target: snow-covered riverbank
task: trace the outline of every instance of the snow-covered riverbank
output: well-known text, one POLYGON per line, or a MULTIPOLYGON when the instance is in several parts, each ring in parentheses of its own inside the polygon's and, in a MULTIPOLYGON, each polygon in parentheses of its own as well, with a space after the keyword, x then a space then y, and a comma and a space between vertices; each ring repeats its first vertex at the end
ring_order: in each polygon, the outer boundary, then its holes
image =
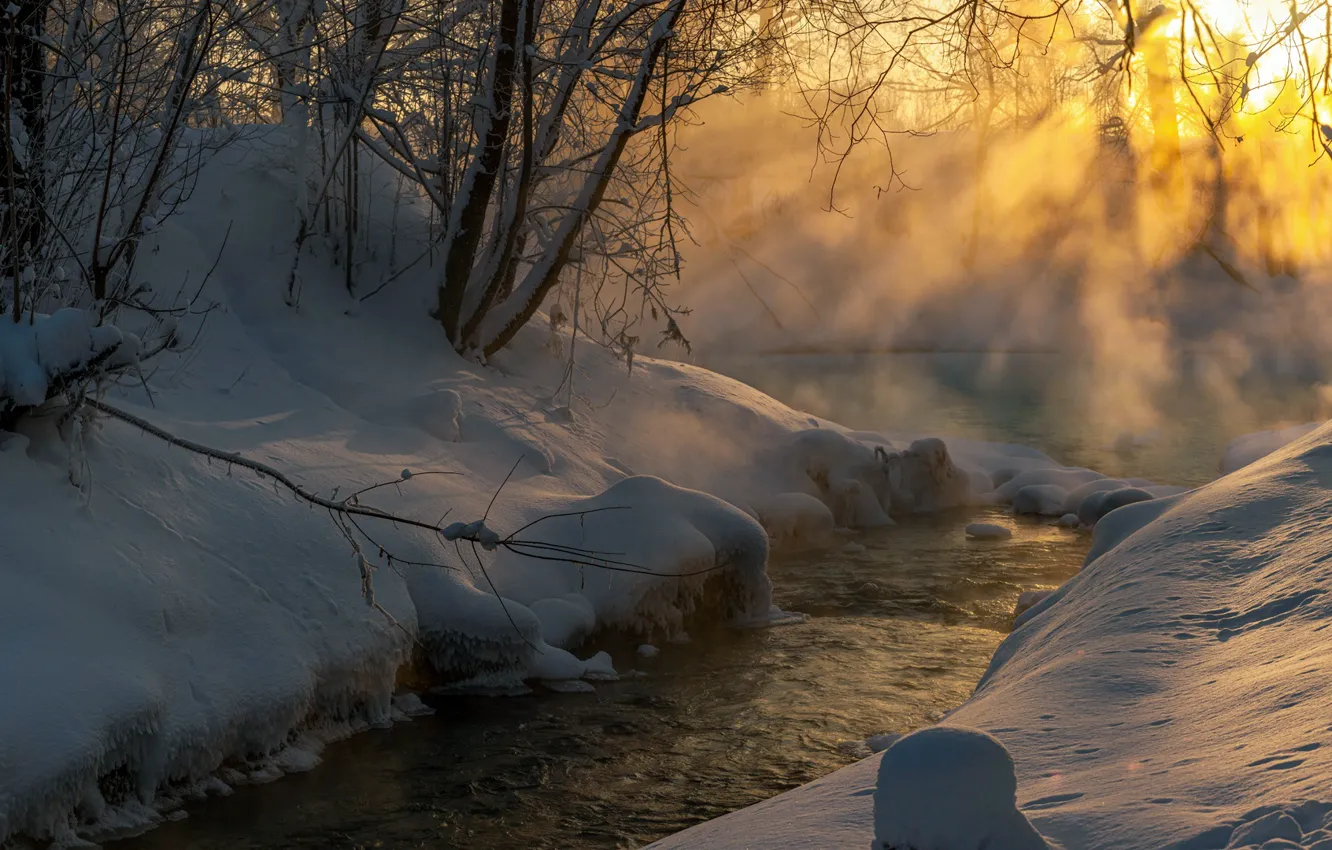
MULTIPOLYGON (((998 500, 1038 514, 1100 516, 1110 504, 1167 495, 1141 480, 1110 481, 1020 447, 849 431, 795 410, 737 382, 689 365, 638 357, 631 365, 582 340, 569 386, 569 334, 535 323, 487 365, 464 361, 442 339, 427 312, 432 273, 421 269, 370 300, 350 301, 332 267, 310 258, 298 309, 282 303, 290 261, 273 234, 285 233, 291 175, 259 149, 226 152, 209 169, 192 205, 153 233, 143 250, 145 274, 163 287, 204 279, 199 315, 181 324, 188 349, 156 359, 142 384, 115 388, 106 401, 176 435, 271 466, 329 499, 387 482, 361 502, 428 523, 484 520, 488 529, 579 551, 616 569, 547 560, 553 549, 460 547, 430 533, 364 520, 373 544, 356 532, 363 563, 332 517, 243 469, 186 451, 105 416, 89 421, 79 450, 60 437, 54 417, 32 417, 0 441, 4 597, 0 599, 0 838, 25 835, 65 841, 146 827, 183 800, 313 767, 326 741, 412 713, 420 703, 395 688, 404 671, 472 687, 514 689, 534 679, 577 690, 616 674, 605 657, 579 658, 566 650, 598 627, 638 628, 647 639, 674 635, 692 615, 760 623, 787 618, 773 606, 765 567, 769 546, 846 527, 889 524, 891 516, 998 500)), ((1032 619, 1010 640, 978 697, 958 714, 987 729, 1012 721, 1025 795, 1034 752, 1050 741, 1077 755, 1094 730, 1054 722, 1081 704, 1109 705, 1103 694, 1051 692, 1031 718, 1026 683, 1007 687, 1016 664, 1038 678, 1073 650, 1061 614, 1090 592, 1111 636, 1155 620, 1175 579, 1140 566, 1132 591, 1071 582, 1067 601, 1032 619)), ((1245 633, 1228 623, 1249 609, 1199 578, 1198 621, 1176 631, 1245 633)), ((1042 824, 1100 822, 1043 785, 1036 796, 1055 798, 1042 824)), ((1159 500, 1117 511, 1114 517, 1140 517, 1177 504, 1159 500)), ((1153 663, 1164 650, 1145 635, 1134 663, 1153 663)), ((1182 682, 1180 670, 1152 668, 1151 681, 1182 682)), ((1302 484, 1284 483, 1291 503, 1312 498, 1302 484)), ((1145 674, 1135 666, 1124 694, 1145 674)), ((1175 643, 1195 652, 1205 640, 1175 643)))
MULTIPOLYGON (((427 522, 480 519, 503 535, 553 512, 577 514, 530 528, 524 538, 586 551, 625 570, 578 566, 507 551, 456 546, 428 532, 362 519, 373 544, 356 534, 365 565, 332 518, 250 471, 189 452, 106 416, 87 421, 79 449, 58 434, 55 417, 31 416, 0 445, 5 594, 0 606, 4 688, 0 693, 0 834, 73 839, 144 827, 181 800, 311 767, 323 742, 414 710, 413 699, 394 702, 395 679, 408 663, 446 680, 508 690, 535 678, 573 689, 616 674, 604 656, 581 660, 565 650, 590 630, 615 625, 667 637, 691 614, 756 622, 785 617, 772 606, 765 566, 769 541, 827 533, 835 526, 887 524, 890 514, 968 503, 990 489, 991 473, 1053 466, 1039 451, 959 442, 950 445, 844 431, 728 379, 688 365, 638 358, 629 365, 584 340, 567 390, 568 337, 535 324, 487 366, 462 360, 444 343, 426 310, 432 279, 424 272, 365 302, 350 302, 327 269, 326 285, 305 284, 297 310, 282 303, 290 258, 274 247, 290 176, 259 149, 226 152, 208 171, 192 205, 154 232, 144 251, 145 275, 164 287, 205 279, 197 316, 180 325, 189 348, 154 360, 143 384, 114 388, 106 401, 182 438, 257 460, 330 499, 385 481, 361 503, 427 522)), ((25 364, 10 345, 6 370, 42 367, 39 348, 25 364)))

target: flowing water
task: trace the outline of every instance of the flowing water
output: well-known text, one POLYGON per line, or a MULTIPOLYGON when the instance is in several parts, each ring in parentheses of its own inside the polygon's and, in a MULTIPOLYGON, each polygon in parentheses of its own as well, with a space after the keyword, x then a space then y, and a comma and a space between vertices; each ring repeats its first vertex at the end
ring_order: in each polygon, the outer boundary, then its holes
MULTIPOLYGON (((992 509, 944 514, 853 537, 829 550, 778 554, 769 566, 779 606, 811 615, 807 623, 759 631, 695 630, 689 643, 666 645, 655 658, 640 658, 633 644, 608 637, 582 649, 608 649, 625 677, 587 694, 536 693, 514 698, 426 697, 438 713, 331 745, 316 770, 191 806, 187 817, 112 846, 118 850, 220 850, 224 848, 631 848, 810 781, 867 753, 862 740, 877 733, 902 732, 930 723, 966 699, 1010 625, 1013 605, 1022 590, 1053 587, 1078 571, 1089 538, 1042 522, 1017 521, 1014 540, 998 543, 968 542, 962 529, 976 519, 1015 522, 992 509)), ((1106 447, 1106 432, 1052 407, 1050 384, 1047 361, 1035 360, 1006 382, 987 378, 978 358, 938 356, 849 357, 830 369, 828 358, 764 358, 713 365, 795 404, 853 426, 970 436, 1036 445, 1064 461, 1174 483, 1197 483, 1211 477, 1233 419, 1186 405, 1206 402, 1206 394, 1173 393, 1178 416, 1152 443, 1127 452, 1106 447)), ((1270 424, 1261 392, 1247 408, 1255 424, 1270 424)))

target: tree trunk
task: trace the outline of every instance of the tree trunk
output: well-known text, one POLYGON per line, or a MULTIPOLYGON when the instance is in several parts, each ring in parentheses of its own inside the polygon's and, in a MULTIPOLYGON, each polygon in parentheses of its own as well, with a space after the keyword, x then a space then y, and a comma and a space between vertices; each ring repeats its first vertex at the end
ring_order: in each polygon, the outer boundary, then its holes
POLYGON ((3 232, 0 241, 6 248, 8 265, 2 272, 13 276, 13 319, 18 322, 22 313, 21 281, 25 268, 34 263, 44 241, 46 226, 43 211, 46 201, 46 189, 43 177, 46 140, 45 80, 47 75, 46 56, 43 44, 48 0, 19 0, 16 12, 6 16, 0 36, 3 40, 4 56, 0 71, 0 108, 6 112, 0 123, 4 131, 0 146, 0 205, 3 232), (24 139, 21 150, 15 144, 16 137, 24 139), (15 118, 20 126, 12 126, 15 118))
POLYGON ((652 73, 684 6, 684 0, 674 0, 650 32, 635 79, 620 110, 617 124, 570 212, 561 224, 555 243, 529 273, 514 294, 483 319, 478 337, 480 346, 486 356, 490 356, 505 346, 536 311, 559 279, 585 223, 598 208, 621 156, 638 123, 652 73))
POLYGON ((517 52, 515 48, 519 15, 519 0, 502 0, 498 34, 494 47, 495 53, 487 85, 488 91, 482 115, 478 116, 474 155, 454 201, 449 223, 443 282, 439 288, 436 314, 450 341, 456 345, 460 343, 460 319, 463 300, 470 277, 496 178, 502 165, 504 148, 509 130, 517 52))

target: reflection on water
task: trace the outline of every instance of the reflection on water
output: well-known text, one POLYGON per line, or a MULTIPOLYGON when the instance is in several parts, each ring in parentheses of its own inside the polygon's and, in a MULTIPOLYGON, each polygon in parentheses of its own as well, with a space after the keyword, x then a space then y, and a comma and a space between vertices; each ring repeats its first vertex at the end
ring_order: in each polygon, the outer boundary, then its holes
POLYGON ((514 699, 452 698, 430 700, 440 713, 330 746, 317 770, 190 807, 190 817, 113 846, 117 850, 220 850, 224 848, 403 848, 436 847, 507 848, 634 847, 812 780, 865 753, 856 743, 874 733, 907 731, 933 721, 968 697, 1009 623, 1014 601, 1023 589, 1055 586, 1078 569, 1087 538, 1044 524, 1020 523, 1014 540, 998 544, 967 542, 962 530, 976 515, 965 512, 920 520, 856 538, 850 549, 778 556, 770 567, 780 606, 812 615, 808 623, 760 631, 694 630, 691 643, 666 645, 655 659, 637 659, 632 643, 604 643, 620 671, 641 671, 589 694, 540 694, 514 699))

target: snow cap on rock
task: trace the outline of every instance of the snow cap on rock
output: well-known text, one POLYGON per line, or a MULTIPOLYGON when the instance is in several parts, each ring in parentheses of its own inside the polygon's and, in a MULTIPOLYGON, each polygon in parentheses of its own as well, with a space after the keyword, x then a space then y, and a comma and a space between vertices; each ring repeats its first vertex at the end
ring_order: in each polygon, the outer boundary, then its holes
POLYGON ((871 850, 982 850, 987 847, 1008 850, 1056 850, 1031 825, 1016 806, 1016 776, 1014 762, 1001 742, 983 731, 964 727, 934 726, 904 736, 885 751, 880 764, 875 795, 875 840, 871 850))

